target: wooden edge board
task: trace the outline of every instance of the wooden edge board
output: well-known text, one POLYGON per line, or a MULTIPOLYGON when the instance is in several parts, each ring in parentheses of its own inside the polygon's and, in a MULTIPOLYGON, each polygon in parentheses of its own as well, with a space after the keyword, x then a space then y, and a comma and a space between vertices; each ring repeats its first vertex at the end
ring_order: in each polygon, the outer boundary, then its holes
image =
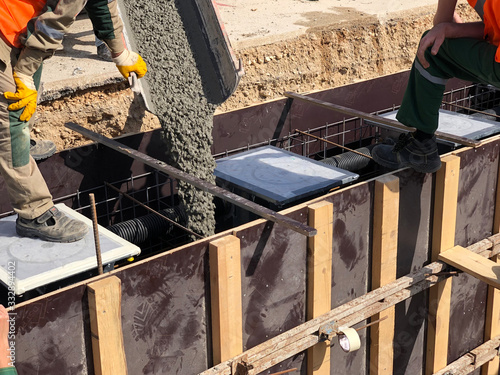
POLYGON ((438 259, 452 266, 465 272, 498 289, 500 289, 500 265, 497 263, 483 257, 460 246, 456 246, 451 249, 440 254, 438 259))

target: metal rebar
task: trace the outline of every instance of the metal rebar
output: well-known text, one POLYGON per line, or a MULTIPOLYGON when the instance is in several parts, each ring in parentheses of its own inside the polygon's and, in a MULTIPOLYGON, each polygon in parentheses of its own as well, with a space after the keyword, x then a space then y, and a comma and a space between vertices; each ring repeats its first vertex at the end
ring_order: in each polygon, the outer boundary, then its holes
POLYGON ((387 319, 389 317, 387 316, 384 317, 375 321, 371 322, 370 323, 358 328, 356 328, 356 331, 359 331, 363 329, 367 328, 371 326, 387 319))
POLYGON ((95 197, 93 193, 90 193, 89 195, 93 226, 94 238, 96 254, 99 275, 103 275, 103 268, 102 263, 100 243, 97 218, 95 201, 95 197))
MULTIPOLYGON (((304 101, 327 109, 357 117, 373 122, 377 126, 413 132, 415 128, 408 127, 395 120, 379 116, 353 109, 328 102, 291 92, 285 92, 283 96, 290 98, 304 101)), ((454 135, 436 131, 435 134, 438 138, 467 146, 478 147, 481 143, 481 142, 454 135)))
POLYGON ((295 132, 300 133, 298 134, 306 135, 319 140, 336 146, 359 155, 370 159, 373 160, 371 156, 364 154, 360 152, 341 145, 331 141, 324 138, 319 137, 306 132, 301 131, 295 128, 295 132))
POLYGON ((500 119, 500 116, 496 114, 493 114, 479 110, 468 107, 453 103, 444 101, 442 101, 442 103, 448 105, 463 109, 471 111, 482 114, 500 119))
POLYGON ((87 129, 77 124, 69 122, 65 124, 66 127, 79 133, 92 140, 100 143, 114 150, 126 155, 147 165, 157 170, 159 170, 177 179, 188 183, 202 190, 258 215, 263 218, 277 223, 308 237, 312 237, 317 234, 317 230, 298 221, 269 209, 206 181, 171 166, 164 162, 149 156, 123 144, 87 129))
POLYGON ((203 236, 195 232, 194 232, 162 214, 139 201, 128 194, 124 192, 123 192, 114 186, 105 181, 104 184, 117 192, 122 195, 149 211, 155 214, 164 219, 170 223, 199 238, 204 238, 203 236))
POLYGON ((293 371, 299 370, 297 368, 293 368, 291 369, 290 369, 274 373, 270 374, 271 375, 280 375, 292 372, 293 371))

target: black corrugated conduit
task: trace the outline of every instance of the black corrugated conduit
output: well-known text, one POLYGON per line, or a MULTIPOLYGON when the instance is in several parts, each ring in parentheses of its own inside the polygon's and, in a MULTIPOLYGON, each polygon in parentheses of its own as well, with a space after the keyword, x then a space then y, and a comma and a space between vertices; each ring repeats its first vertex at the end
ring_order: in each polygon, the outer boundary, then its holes
MULTIPOLYGON (((326 164, 346 170, 354 172, 362 169, 368 166, 371 161, 371 159, 350 151, 321 160, 320 161, 326 164)), ((371 149, 375 146, 370 144, 370 146, 357 149, 356 151, 368 156, 371 156, 371 149)))
MULTIPOLYGON (((156 214, 152 213, 144 216, 133 219, 109 226, 107 229, 131 243, 138 245, 143 243, 149 239, 153 239, 171 232, 174 226, 173 224, 156 214)), ((180 206, 159 211, 160 214, 182 225, 185 225, 187 221, 186 215, 184 209, 180 206)))

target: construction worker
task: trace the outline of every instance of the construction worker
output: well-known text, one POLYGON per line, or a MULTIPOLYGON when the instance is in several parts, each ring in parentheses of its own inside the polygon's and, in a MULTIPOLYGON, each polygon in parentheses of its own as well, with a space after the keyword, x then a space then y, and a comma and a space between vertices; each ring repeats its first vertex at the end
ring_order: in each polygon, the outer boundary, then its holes
POLYGON ((35 112, 37 104, 37 91, 40 80, 42 63, 48 58, 61 46, 63 37, 84 6, 93 25, 96 36, 107 44, 112 53, 113 60, 122 74, 127 78, 132 71, 140 78, 147 72, 146 65, 140 55, 126 49, 122 32, 123 26, 118 14, 116 0, 0 0, 0 90, 3 94, 0 98, 0 172, 5 181, 11 204, 18 215, 16 222, 16 230, 19 236, 37 237, 43 240, 57 242, 69 242, 76 241, 84 237, 88 229, 82 222, 68 218, 54 206, 51 195, 34 159, 30 155, 30 145, 29 122, 35 112))
POLYGON ((415 133, 402 134, 395 145, 377 145, 372 151, 374 160, 383 166, 394 169, 410 166, 417 171, 424 173, 431 173, 437 171, 441 165, 434 134, 438 126, 438 116, 447 80, 454 77, 473 82, 489 84, 500 88, 500 4, 500 0, 468 0, 483 21, 468 23, 460 23, 460 18, 454 15, 457 0, 439 0, 433 28, 425 33, 420 42, 416 58, 412 67, 408 84, 404 97, 396 118, 405 125, 416 128, 415 133))

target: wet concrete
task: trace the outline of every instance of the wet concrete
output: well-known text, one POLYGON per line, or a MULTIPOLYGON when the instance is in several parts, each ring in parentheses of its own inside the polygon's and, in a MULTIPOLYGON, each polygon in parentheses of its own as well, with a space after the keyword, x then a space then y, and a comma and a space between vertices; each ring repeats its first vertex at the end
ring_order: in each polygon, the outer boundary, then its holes
MULTIPOLYGON (((169 164, 205 180, 214 181, 213 173, 215 163, 211 155, 213 114, 217 104, 209 102, 210 88, 208 82, 211 77, 202 77, 196 64, 211 63, 203 56, 195 56, 193 49, 197 50, 197 41, 191 49, 193 33, 198 27, 198 21, 186 9, 190 2, 182 3, 177 0, 154 2, 146 0, 130 1, 122 0, 130 28, 133 32, 138 51, 149 65, 149 71, 145 78, 149 86, 152 101, 163 130, 166 157, 169 164)), ((213 234, 215 226, 214 209, 212 196, 184 183, 179 184, 179 194, 181 203, 185 205, 189 220, 188 227, 199 234, 208 235, 213 234)))

